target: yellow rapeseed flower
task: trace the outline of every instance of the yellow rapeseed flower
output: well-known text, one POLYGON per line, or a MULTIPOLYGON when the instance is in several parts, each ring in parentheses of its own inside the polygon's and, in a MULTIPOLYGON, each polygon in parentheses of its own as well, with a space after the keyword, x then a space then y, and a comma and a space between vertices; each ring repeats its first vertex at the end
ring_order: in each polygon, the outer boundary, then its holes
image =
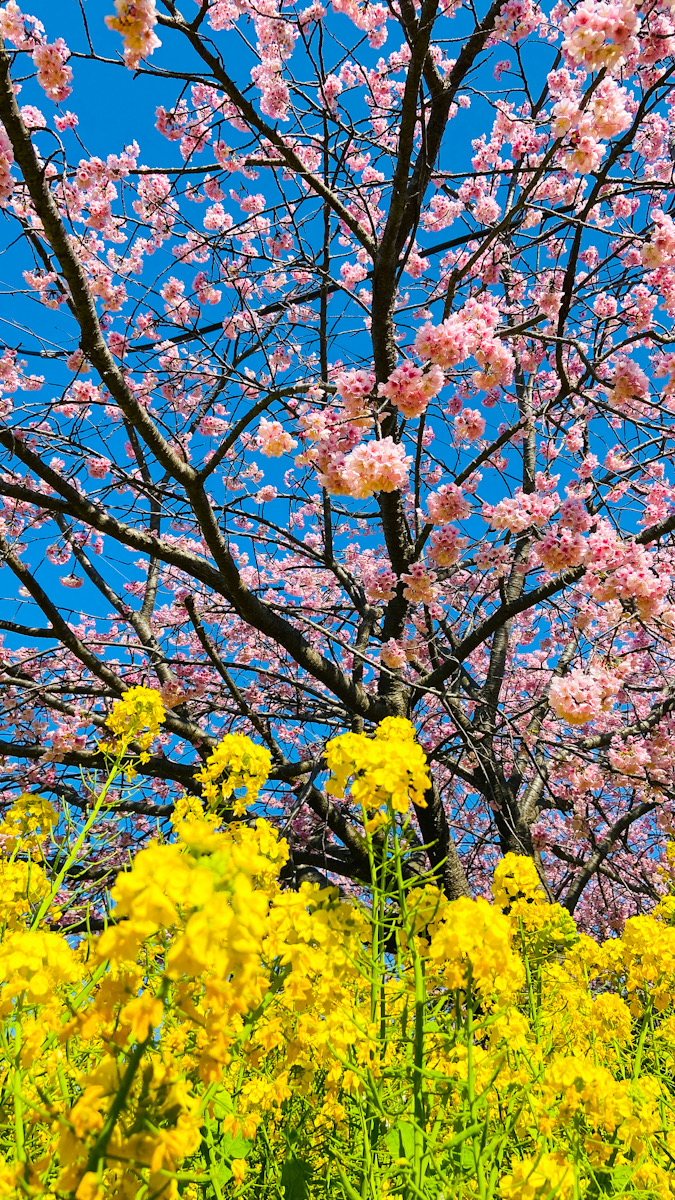
POLYGON ((120 700, 116 701, 106 723, 116 736, 118 749, 126 749, 132 741, 136 741, 142 750, 141 759, 159 733, 166 717, 163 700, 157 691, 143 686, 134 686, 129 689, 120 700))
POLYGON ((535 1157, 526 1157, 515 1164, 510 1174, 500 1180, 500 1195, 503 1200, 547 1200, 554 1195, 557 1200, 567 1200, 574 1192, 574 1171, 572 1163, 561 1154, 543 1153, 535 1157))
POLYGON ((232 807, 236 816, 243 816, 247 806, 255 802, 269 775, 271 767, 271 756, 268 749, 254 743, 247 736, 235 733, 225 735, 195 777, 202 784, 205 801, 213 807, 233 796, 237 789, 244 789, 244 798, 235 797, 232 807))
POLYGON ((411 803, 419 807, 426 807, 425 794, 431 783, 426 757, 416 740, 414 726, 404 718, 386 718, 379 726, 373 739, 363 734, 347 733, 333 739, 326 745, 326 762, 331 775, 325 789, 329 794, 342 797, 350 780, 351 800, 369 814, 375 813, 390 802, 395 812, 407 814, 411 803))

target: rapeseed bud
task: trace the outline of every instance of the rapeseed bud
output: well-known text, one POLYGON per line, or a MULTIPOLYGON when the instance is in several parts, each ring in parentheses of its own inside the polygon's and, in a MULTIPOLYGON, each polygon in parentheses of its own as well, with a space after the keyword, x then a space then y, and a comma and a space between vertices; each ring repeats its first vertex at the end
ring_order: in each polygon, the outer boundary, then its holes
POLYGON ((622 979, 629 997, 630 1010, 636 1017, 646 1004, 652 1003, 658 1013, 670 1007, 675 996, 675 928, 668 926, 652 915, 641 915, 628 919, 620 942, 614 939, 603 946, 609 970, 622 979))
POLYGON ((575 922, 570 914, 561 905, 548 902, 533 859, 509 853, 498 864, 493 878, 492 891, 494 902, 506 912, 517 930, 522 950, 528 959, 539 962, 572 946, 578 938, 575 922))
POLYGON ((502 909, 509 910, 514 902, 520 900, 530 903, 539 904, 547 900, 534 861, 530 858, 509 852, 500 861, 495 869, 491 891, 495 904, 502 909))
POLYGON ((0 943, 0 1016, 6 1016, 11 1010, 13 1001, 20 999, 29 1004, 60 1003, 55 991, 58 985, 75 981, 80 970, 76 954, 61 935, 51 931, 19 929, 6 932, 0 943))
POLYGON ((51 892, 49 883, 43 869, 36 862, 16 860, 8 862, 0 857, 0 925, 8 929, 14 929, 25 924, 25 920, 32 908, 51 892))

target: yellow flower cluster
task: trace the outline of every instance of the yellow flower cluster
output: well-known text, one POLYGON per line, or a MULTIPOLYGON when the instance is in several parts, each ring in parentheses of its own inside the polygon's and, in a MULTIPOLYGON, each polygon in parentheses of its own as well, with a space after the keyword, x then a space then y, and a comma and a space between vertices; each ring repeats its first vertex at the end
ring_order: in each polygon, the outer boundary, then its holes
POLYGON ((0 894, 2 907, 0 921, 5 930, 21 927, 35 905, 48 895, 50 890, 47 878, 42 868, 31 860, 29 854, 26 861, 14 859, 12 862, 0 856, 0 894))
POLYGON ((235 797, 231 806, 235 816, 243 816, 247 806, 253 804, 267 779, 271 768, 271 756, 269 750, 253 743, 248 737, 238 734, 226 734, 207 760, 205 765, 195 776, 202 785, 203 794, 208 804, 215 807, 233 797, 236 791, 244 789, 244 797, 235 797))
POLYGON ((419 807, 426 807, 425 794, 431 783, 426 757, 417 741, 414 727, 407 719, 392 717, 382 721, 372 739, 363 734, 347 733, 334 738, 327 744, 325 757, 330 777, 325 789, 329 794, 342 798, 351 779, 350 792, 352 801, 361 808, 366 816, 366 831, 372 832, 387 820, 387 811, 389 804, 395 813, 408 814, 411 803, 419 807))
MULTIPOLYGON (((380 827, 392 865, 390 892, 375 878, 373 904, 343 899, 335 888, 284 889, 278 879, 289 849, 269 823, 219 825, 219 817, 188 797, 177 804, 171 838, 148 845, 113 884, 109 927, 79 944, 38 922, 33 912, 50 887, 43 869, 26 854, 0 865, 0 1197, 10 1200, 196 1200, 281 1197, 309 1200, 440 1200, 573 1200, 605 1196, 675 1200, 675 936, 661 904, 653 915, 630 920, 623 935, 600 945, 574 933, 570 914, 547 901, 533 862, 509 854, 495 870, 492 905, 483 899, 450 901, 429 881, 416 888, 405 881, 392 815, 427 787, 425 758, 404 723, 395 722, 374 738, 334 739, 327 754, 334 780, 361 786, 370 772, 373 793, 361 792, 365 812, 389 811, 390 827, 380 827), (383 756, 395 764, 387 784, 383 756)), ((201 772, 216 801, 240 787, 256 795, 268 760, 242 739, 226 741, 201 772)))
POLYGON ((512 1173, 502 1178, 500 1186, 500 1193, 502 1200, 543 1200, 553 1196, 558 1200, 566 1200, 574 1195, 574 1173, 573 1164, 560 1154, 554 1155, 544 1152, 536 1157, 527 1157, 517 1163, 512 1173))
POLYGON ((21 929, 6 933, 0 945, 0 1016, 7 1016, 12 1013, 14 1002, 18 999, 29 1005, 43 1004, 52 996, 57 985, 77 978, 79 969, 73 950, 59 934, 50 931, 21 929))
POLYGON ((430 939, 428 953, 429 962, 436 972, 435 983, 451 993, 473 986, 484 1000, 499 999, 523 986, 524 976, 521 959, 512 950, 513 929, 509 920, 481 898, 474 901, 462 898, 450 904, 446 903, 441 905, 438 915, 429 928, 430 939))
POLYGON ((39 856, 41 845, 50 834, 58 819, 58 815, 49 801, 40 796, 23 792, 8 809, 0 826, 0 843, 9 855, 20 846, 25 851, 29 851, 32 857, 39 856))
POLYGON ((508 852, 495 868, 492 890, 494 902, 507 913, 518 928, 519 939, 524 951, 529 958, 536 959, 558 953, 574 945, 578 938, 575 922, 569 913, 561 905, 547 902, 534 860, 508 852))
POLYGON ((116 701, 106 723, 116 737, 116 750, 125 751, 133 740, 140 748, 142 761, 154 739, 159 735, 166 718, 165 710, 161 697, 157 691, 141 686, 134 686, 128 689, 121 700, 116 701))
POLYGON ((670 1007, 675 995, 675 929, 655 915, 644 915, 631 918, 626 922, 622 940, 610 946, 606 959, 607 971, 618 977, 627 995, 632 1012, 636 1015, 652 1004, 659 1013, 670 1007))

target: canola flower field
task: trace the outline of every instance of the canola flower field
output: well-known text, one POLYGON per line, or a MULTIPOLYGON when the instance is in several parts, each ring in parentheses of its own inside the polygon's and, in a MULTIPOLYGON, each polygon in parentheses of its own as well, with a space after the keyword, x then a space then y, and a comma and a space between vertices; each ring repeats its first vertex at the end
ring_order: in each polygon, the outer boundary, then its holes
POLYGON ((408 721, 388 717, 372 738, 355 733, 336 737, 325 750, 332 793, 361 805, 373 883, 367 904, 341 898, 337 889, 304 884, 295 892, 278 883, 288 848, 269 823, 246 816, 270 770, 268 752, 241 735, 227 735, 201 771, 204 802, 184 798, 172 818, 172 835, 143 849, 112 887, 113 920, 101 934, 77 939, 55 930, 58 891, 130 753, 144 756, 165 715, 156 692, 133 687, 109 719, 110 776, 55 879, 44 870, 46 844, 56 814, 40 796, 23 796, 2 825, 0 980, 0 1198, 38 1197, 255 1200, 568 1200, 605 1196, 675 1197, 675 885, 650 915, 629 919, 623 935, 599 945, 578 931, 567 910, 546 901, 532 860, 507 854, 494 873, 492 900, 450 900, 409 870, 408 806, 423 797, 428 780, 425 758, 408 721), (234 818, 223 824, 224 803, 234 818))

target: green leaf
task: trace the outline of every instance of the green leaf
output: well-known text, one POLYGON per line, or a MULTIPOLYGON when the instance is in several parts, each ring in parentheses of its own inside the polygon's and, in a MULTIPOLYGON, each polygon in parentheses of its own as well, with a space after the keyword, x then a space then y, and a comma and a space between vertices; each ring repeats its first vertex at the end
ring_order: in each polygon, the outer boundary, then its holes
POLYGON ((414 1155, 414 1126, 408 1122, 399 1122, 396 1126, 389 1130, 385 1138, 385 1145, 394 1158, 412 1159, 414 1155))
POLYGON ((219 1089, 213 1100, 213 1114, 218 1121, 222 1121, 226 1115, 231 1114, 234 1110, 234 1108, 231 1096, 223 1089, 219 1089))
POLYGON ((210 1174, 212 1182, 219 1187, 224 1186, 233 1177, 230 1168, 224 1163, 213 1163, 210 1170, 210 1174))
POLYGON ((223 1132, 214 1139, 215 1144, 219 1152, 224 1158, 229 1159, 235 1158, 240 1159, 246 1158, 252 1148, 253 1142, 243 1138, 241 1134, 233 1135, 231 1132, 223 1132))
POLYGON ((308 1183, 312 1173, 310 1165, 305 1161, 294 1156, 290 1156, 283 1164, 281 1176, 281 1185, 284 1191, 285 1200, 308 1200, 309 1194, 308 1183))

